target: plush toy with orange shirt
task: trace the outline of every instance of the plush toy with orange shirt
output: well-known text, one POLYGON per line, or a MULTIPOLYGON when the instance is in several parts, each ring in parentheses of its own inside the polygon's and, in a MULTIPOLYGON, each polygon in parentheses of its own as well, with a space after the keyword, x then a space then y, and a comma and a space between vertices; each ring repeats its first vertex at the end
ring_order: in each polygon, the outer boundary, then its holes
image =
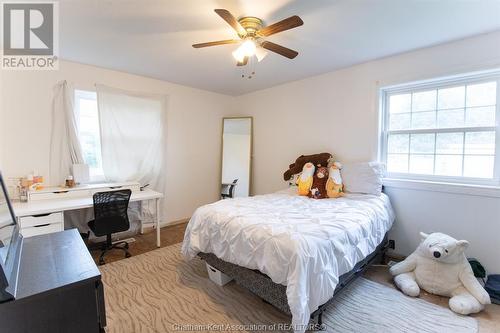
POLYGON ((305 163, 302 169, 302 172, 299 176, 297 180, 298 190, 298 195, 304 196, 308 196, 311 189, 311 187, 313 183, 313 179, 315 171, 315 167, 312 163, 308 162, 309 163, 305 163))
POLYGON ((344 195, 344 188, 341 175, 340 170, 343 166, 338 162, 334 162, 329 166, 328 179, 326 183, 326 190, 328 198, 336 198, 340 197, 344 195))

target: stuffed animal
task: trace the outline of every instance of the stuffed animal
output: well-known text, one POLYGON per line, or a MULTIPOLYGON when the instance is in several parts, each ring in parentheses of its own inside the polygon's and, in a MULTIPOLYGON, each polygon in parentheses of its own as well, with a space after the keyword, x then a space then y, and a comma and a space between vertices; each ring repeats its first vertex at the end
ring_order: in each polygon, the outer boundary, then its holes
POLYGON ((406 295, 415 297, 419 295, 421 288, 430 293, 450 297, 449 304, 452 311, 465 315, 481 311, 485 305, 491 303, 489 295, 476 279, 464 253, 469 244, 466 240, 457 240, 447 235, 440 233, 433 233, 429 235, 421 233, 422 241, 416 250, 403 261, 391 267, 390 272, 394 277, 395 284, 406 295))
POLYGON ((329 166, 328 173, 328 179, 326 185, 327 196, 330 198, 336 198, 340 197, 344 195, 343 184, 340 172, 340 170, 342 167, 339 162, 334 162, 329 166))
POLYGON ((311 189, 308 195, 310 198, 317 199, 323 199, 327 197, 326 187, 326 183, 328 179, 328 169, 325 167, 320 166, 322 165, 318 165, 315 172, 311 189))
POLYGON ((315 170, 314 164, 310 163, 306 163, 303 167, 301 175, 299 176, 297 180, 298 190, 298 195, 305 196, 309 194, 311 187, 313 183, 313 178, 315 170))
POLYGON ((297 158, 295 162, 289 165, 289 169, 284 173, 283 177, 285 181, 289 181, 292 177, 292 176, 301 172, 305 164, 309 162, 315 165, 321 164, 322 165, 327 165, 328 161, 333 156, 329 153, 318 153, 320 154, 308 155, 302 155, 297 158))

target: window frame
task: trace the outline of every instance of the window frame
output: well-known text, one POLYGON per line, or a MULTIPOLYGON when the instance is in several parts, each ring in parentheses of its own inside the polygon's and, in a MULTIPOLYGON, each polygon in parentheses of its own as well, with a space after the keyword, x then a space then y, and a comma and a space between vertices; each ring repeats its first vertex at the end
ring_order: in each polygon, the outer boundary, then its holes
POLYGON ((387 172, 386 177, 392 179, 439 182, 443 183, 477 185, 492 186, 500 186, 500 69, 494 69, 492 70, 438 78, 383 87, 379 88, 379 134, 378 157, 381 162, 387 165, 388 147, 388 140, 389 134, 399 134, 444 133, 490 131, 495 132, 495 152, 493 178, 480 178, 461 176, 449 176, 393 172, 387 172), (418 129, 396 130, 389 130, 389 98, 391 95, 407 93, 416 93, 436 89, 450 88, 460 86, 490 82, 497 81, 496 93, 495 126, 482 127, 460 127, 437 129, 418 129))
MULTIPOLYGON (((95 100, 97 104, 97 92, 94 90, 85 89, 81 88, 74 88, 73 91, 73 111, 77 128, 77 132, 78 138, 80 141, 79 132, 79 125, 80 127, 79 121, 80 109, 78 101, 79 98, 85 98, 95 100)), ((101 155, 101 173, 92 175, 90 172, 89 179, 90 177, 89 183, 101 183, 106 181, 102 165, 102 136, 100 124, 99 120, 99 143, 101 146, 99 150, 101 155)), ((97 114, 98 120, 100 116, 98 108, 97 110, 97 114)))

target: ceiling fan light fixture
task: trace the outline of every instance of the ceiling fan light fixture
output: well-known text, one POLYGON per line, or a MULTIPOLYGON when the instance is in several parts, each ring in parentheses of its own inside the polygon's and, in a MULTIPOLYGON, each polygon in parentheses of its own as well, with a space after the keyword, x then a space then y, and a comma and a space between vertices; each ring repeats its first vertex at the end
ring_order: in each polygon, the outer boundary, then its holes
POLYGON ((254 41, 251 39, 246 39, 238 48, 232 53, 234 58, 239 62, 244 61, 242 60, 246 57, 250 57, 256 54, 256 50, 257 48, 254 41))
POLYGON ((214 9, 215 13, 228 23, 238 35, 239 39, 222 40, 195 44, 191 45, 195 48, 202 48, 214 46, 238 43, 243 42, 232 54, 237 61, 237 66, 244 66, 248 64, 250 59, 255 55, 259 62, 263 60, 269 51, 290 59, 294 59, 298 54, 298 52, 275 43, 265 40, 266 37, 288 30, 298 27, 304 24, 301 18, 296 15, 292 16, 270 25, 264 26, 262 21, 259 17, 247 16, 241 17, 237 20, 227 9, 214 9))
POLYGON ((256 59, 257 57, 258 62, 260 62, 267 56, 268 52, 264 49, 261 47, 257 47, 255 53, 256 59))
POLYGON ((239 47, 242 48, 243 52, 246 55, 244 56, 249 56, 249 57, 254 55, 256 51, 256 46, 254 41, 250 39, 248 39, 239 47))
POLYGON ((243 62, 243 60, 245 57, 245 56, 242 51, 240 47, 233 51, 232 54, 234 58, 237 62, 243 62))

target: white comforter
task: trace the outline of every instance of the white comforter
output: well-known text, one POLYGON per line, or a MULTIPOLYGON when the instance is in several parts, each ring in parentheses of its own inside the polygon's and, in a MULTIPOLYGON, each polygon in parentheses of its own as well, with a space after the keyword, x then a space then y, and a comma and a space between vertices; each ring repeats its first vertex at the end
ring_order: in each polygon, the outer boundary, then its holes
POLYGON ((181 253, 190 260, 200 252, 212 253, 225 261, 251 269, 256 269, 269 276, 274 282, 287 286, 287 296, 292 315, 292 324, 297 332, 303 332, 310 319, 310 314, 332 297, 340 275, 350 271, 355 264, 373 252, 393 223, 394 215, 389 199, 384 193, 380 196, 349 194, 342 198, 316 200, 289 194, 285 192, 220 201, 200 207, 196 210, 187 227, 181 253))

